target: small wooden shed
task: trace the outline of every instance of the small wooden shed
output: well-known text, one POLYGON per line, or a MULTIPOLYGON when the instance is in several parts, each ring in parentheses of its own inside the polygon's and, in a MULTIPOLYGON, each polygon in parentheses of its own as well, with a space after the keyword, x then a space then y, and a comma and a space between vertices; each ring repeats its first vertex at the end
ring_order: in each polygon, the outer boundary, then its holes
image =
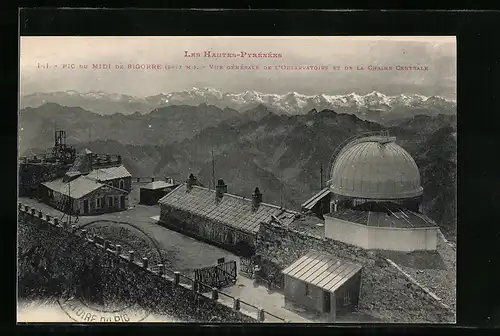
POLYGON ((312 252, 302 257, 281 272, 284 274, 284 293, 286 302, 300 306, 310 311, 316 312, 328 316, 330 320, 335 321, 336 317, 356 309, 359 301, 359 295, 360 291, 362 266, 341 259, 333 256, 312 252))
POLYGON ((154 205, 158 204, 158 201, 167 194, 178 186, 178 184, 175 184, 173 180, 169 180, 168 182, 162 181, 156 181, 149 183, 145 185, 140 188, 140 204, 149 205, 154 205))

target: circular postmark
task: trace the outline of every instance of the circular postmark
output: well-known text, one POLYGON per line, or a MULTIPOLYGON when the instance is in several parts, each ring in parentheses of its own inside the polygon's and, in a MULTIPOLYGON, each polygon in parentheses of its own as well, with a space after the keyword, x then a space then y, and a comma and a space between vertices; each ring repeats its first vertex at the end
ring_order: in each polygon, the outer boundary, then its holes
POLYGON ((104 250, 104 242, 106 242, 107 252, 97 253, 86 252, 84 257, 70 261, 72 270, 67 289, 58 300, 59 305, 72 320, 79 322, 113 323, 118 322, 140 322, 147 318, 150 313, 144 298, 138 289, 142 284, 138 275, 130 270, 131 265, 129 259, 132 250, 134 260, 142 262, 143 258, 147 258, 148 268, 152 269, 163 262, 162 253, 155 240, 147 235, 139 226, 125 222, 99 220, 80 226, 72 233, 82 236, 84 231, 87 238, 91 238, 104 250))

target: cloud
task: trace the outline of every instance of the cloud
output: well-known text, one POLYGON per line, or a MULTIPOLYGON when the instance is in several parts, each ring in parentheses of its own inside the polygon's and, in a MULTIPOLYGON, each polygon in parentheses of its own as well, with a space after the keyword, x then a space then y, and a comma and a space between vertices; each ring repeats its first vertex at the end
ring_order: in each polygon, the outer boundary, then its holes
POLYGON ((357 91, 371 91, 379 87, 396 92, 402 84, 408 87, 414 86, 415 93, 423 88, 448 91, 447 95, 456 91, 456 45, 454 37, 22 37, 20 58, 23 93, 64 90, 118 92, 141 96, 188 89, 194 86, 207 86, 230 92, 250 90, 281 93, 295 91, 307 94, 322 93, 338 93, 347 89, 357 91), (299 71, 244 71, 174 70, 170 71, 112 70, 106 71, 96 70, 38 69, 37 63, 62 64, 100 64, 158 63, 164 65, 195 65, 199 66, 220 65, 224 67, 231 65, 291 65, 353 65, 426 65, 430 69, 425 72, 341 71, 335 72, 299 71), (207 50, 218 52, 269 52, 283 54, 281 59, 214 58, 184 58, 185 50, 202 53, 207 50))

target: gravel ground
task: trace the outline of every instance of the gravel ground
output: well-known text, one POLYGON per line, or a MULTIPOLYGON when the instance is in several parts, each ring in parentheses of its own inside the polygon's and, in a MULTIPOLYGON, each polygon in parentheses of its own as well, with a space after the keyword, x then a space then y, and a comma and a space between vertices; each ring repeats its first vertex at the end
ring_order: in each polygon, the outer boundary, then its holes
POLYGON ((442 299, 441 302, 447 305, 456 313, 456 249, 447 244, 440 238, 438 238, 437 250, 442 261, 442 267, 433 269, 429 268, 427 269, 421 268, 421 269, 409 267, 398 263, 394 260, 405 272, 411 276, 418 282, 442 299))

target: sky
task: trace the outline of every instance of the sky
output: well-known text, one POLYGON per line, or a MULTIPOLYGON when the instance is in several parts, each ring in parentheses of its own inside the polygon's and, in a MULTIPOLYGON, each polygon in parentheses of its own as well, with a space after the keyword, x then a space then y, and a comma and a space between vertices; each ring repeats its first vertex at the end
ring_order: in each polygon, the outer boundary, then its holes
POLYGON ((390 95, 405 93, 442 96, 456 99, 456 37, 342 37, 338 36, 322 37, 71 37, 20 37, 20 56, 21 94, 74 90, 79 92, 100 91, 133 95, 138 97, 191 89, 195 87, 210 87, 225 92, 254 91, 283 94, 289 92, 297 92, 305 94, 344 94, 354 92, 361 94, 377 91, 390 95), (224 53, 266 53, 281 54, 282 58, 250 58, 246 57, 218 58, 202 57, 205 51, 224 53), (281 70, 275 66, 328 66, 330 70, 281 70), (127 69, 128 64, 160 64, 163 69, 127 69), (408 71, 396 70, 396 66, 420 66, 428 69, 408 71), (113 68, 109 70, 92 70, 92 64, 109 64, 113 68), (392 66, 393 70, 369 70, 368 66, 392 66), (253 70, 242 70, 228 69, 227 67, 254 66, 253 70), (201 53, 201 57, 184 57, 186 52, 201 53), (77 69, 63 68, 63 64, 74 64, 77 69), (165 69, 165 65, 180 67, 180 69, 165 69), (197 70, 189 70, 185 66, 198 66, 197 70), (222 66, 222 70, 214 70, 209 67, 222 66), (48 68, 39 68, 39 64, 48 64, 48 68), (120 63, 125 69, 115 69, 120 63), (87 64, 87 70, 78 66, 87 64), (331 68, 340 66, 340 71, 331 68))

